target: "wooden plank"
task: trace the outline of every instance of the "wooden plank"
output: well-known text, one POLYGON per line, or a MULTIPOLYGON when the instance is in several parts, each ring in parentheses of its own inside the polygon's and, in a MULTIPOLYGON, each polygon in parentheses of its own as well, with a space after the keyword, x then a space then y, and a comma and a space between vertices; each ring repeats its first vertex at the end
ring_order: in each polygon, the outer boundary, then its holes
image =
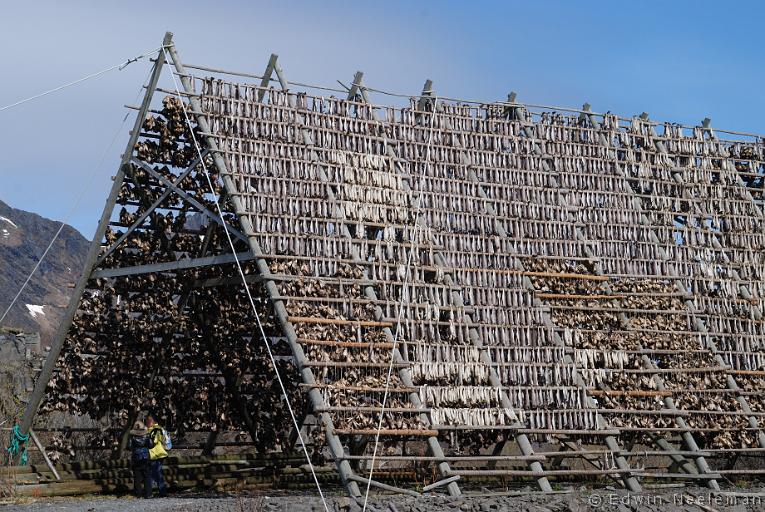
POLYGON ((424 487, 423 488, 423 492, 428 492, 439 487, 446 485, 452 482, 455 482, 461 478, 460 474, 455 476, 449 477, 430 484, 424 487))
POLYGON ((648 478, 663 479, 695 480, 714 480, 721 479, 721 472, 717 471, 713 473, 694 474, 682 473, 661 473, 641 471, 637 471, 634 475, 648 478))
POLYGON ((395 392, 402 393, 415 393, 419 392, 419 388, 413 387, 409 387, 389 386, 388 388, 382 387, 356 386, 340 386, 332 384, 323 384, 317 383, 311 384, 299 383, 298 386, 301 387, 325 389, 335 389, 345 391, 376 392, 386 392, 386 388, 389 393, 395 392))
POLYGON ((498 476, 529 476, 533 477, 544 476, 597 476, 621 474, 639 474, 631 469, 595 469, 591 470, 587 469, 572 469, 550 470, 539 471, 507 469, 479 470, 459 470, 451 470, 449 474, 471 477, 498 476))
MULTIPOLYGON (((380 413, 382 407, 368 406, 330 406, 326 407, 313 408, 315 412, 359 412, 380 413)), ((386 406, 384 410, 385 412, 402 413, 415 413, 419 414, 424 413, 428 413, 432 410, 429 408, 419 408, 419 409, 403 407, 390 407, 386 406)))
POLYGON ((420 497, 421 494, 411 490, 386 484, 372 479, 372 480, 355 475, 349 475, 349 479, 360 483, 370 485, 384 490, 393 492, 401 494, 405 494, 416 497, 420 497))
POLYGON ((674 392, 667 390, 663 391, 655 390, 648 391, 638 390, 605 390, 589 388, 585 391, 592 396, 623 396, 642 397, 665 396, 671 396, 674 392))
POLYGON ((590 295, 584 294, 551 293, 541 292, 537 292, 535 295, 541 299, 563 299, 604 300, 613 300, 625 298, 625 295, 610 295, 594 294, 590 295))
POLYGON ((358 342, 336 341, 313 340, 302 338, 298 338, 298 341, 302 344, 309 345, 334 347, 353 348, 360 348, 369 349, 373 348, 390 349, 394 347, 394 343, 380 342, 358 342))
POLYGON ((307 361, 302 365, 306 367, 324 367, 347 368, 381 368, 386 369, 391 366, 395 368, 408 368, 412 365, 408 363, 384 363, 362 362, 350 362, 344 361, 340 362, 326 361, 307 361))
POLYGON ((33 429, 29 428, 29 435, 32 439, 35 445, 42 455, 46 464, 53 474, 57 480, 61 480, 61 478, 55 467, 52 463, 47 454, 43 446, 40 442, 33 429))
POLYGON ((334 325, 348 325, 366 327, 392 327, 395 323, 387 321, 370 321, 354 320, 336 319, 317 317, 312 317, 290 316, 287 320, 293 323, 308 323, 334 325))
POLYGON ((582 274, 559 272, 529 271, 522 271, 521 274, 526 276, 543 277, 570 279, 575 279, 597 281, 608 281, 610 277, 588 274, 582 274))
MULTIPOLYGON (((408 437, 437 437, 440 431, 433 429, 381 429, 379 432, 381 436, 408 437)), ((339 435, 358 435, 373 436, 377 435, 378 429, 334 429, 334 432, 339 435)))

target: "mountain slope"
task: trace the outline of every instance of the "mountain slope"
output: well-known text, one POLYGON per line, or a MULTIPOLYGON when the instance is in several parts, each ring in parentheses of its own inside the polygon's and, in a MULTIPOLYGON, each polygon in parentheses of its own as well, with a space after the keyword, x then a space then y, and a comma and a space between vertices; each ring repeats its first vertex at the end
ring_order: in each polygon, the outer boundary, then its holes
MULTIPOLYGON (((3 323, 2 327, 14 327, 41 332, 43 345, 48 345, 55 331, 72 292, 71 283, 75 283, 83 266, 89 243, 78 231, 67 225, 62 231, 58 239, 3 323)), ((61 223, 26 211, 15 209, 0 201, 0 317, 6 309, 58 229, 61 223)))

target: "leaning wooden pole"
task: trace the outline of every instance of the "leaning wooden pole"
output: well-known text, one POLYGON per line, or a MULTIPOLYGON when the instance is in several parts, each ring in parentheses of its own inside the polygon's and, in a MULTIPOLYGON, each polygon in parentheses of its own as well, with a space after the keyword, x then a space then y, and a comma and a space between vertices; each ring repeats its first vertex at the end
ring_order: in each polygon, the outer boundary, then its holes
MULTIPOLYGON (((113 180, 113 184, 96 231, 91 242, 82 272, 57 331, 50 351, 41 371, 37 378, 34 389, 26 408, 20 426, 22 433, 26 434, 30 428, 41 403, 71 325, 101 249, 101 242, 104 237, 112 215, 125 175, 125 168, 129 163, 142 126, 147 113, 164 64, 164 52, 160 51, 157 58, 138 113, 126 148, 122 156, 120 166, 113 180)), ((172 43, 172 32, 167 32, 163 40, 163 48, 172 43)))
MULTIPOLYGON (((451 470, 437 436, 428 436, 426 442, 429 450, 435 457, 440 459, 437 468, 443 478, 447 478, 451 470)), ((264 75, 264 83, 270 76, 270 70, 275 71, 282 90, 287 91, 289 84, 275 54, 274 53, 269 61, 266 75, 264 75)), ((394 346, 394 335, 391 326, 387 325, 382 328, 387 341, 391 343, 393 361, 398 364, 405 362, 398 348, 394 346)), ((322 167, 320 166, 319 180, 326 185, 327 197, 331 204, 337 204, 337 198, 322 167)), ((341 223, 341 231, 344 237, 353 239, 345 222, 345 215, 342 209, 336 206, 332 213, 341 223)), ((398 369, 398 374, 401 381, 410 387, 414 387, 410 370, 403 367, 398 369)), ((365 285, 363 289, 364 295, 373 301, 378 301, 377 293, 372 285, 365 285)), ((423 408, 418 392, 409 393, 409 401, 415 409, 423 408)), ((458 496, 462 493, 456 481, 447 483, 447 490, 451 496, 458 496)), ((308 147, 313 147, 314 143, 308 130, 304 128, 301 131, 304 142, 308 147)), ((355 263, 363 262, 358 247, 351 247, 351 252, 355 263)), ((353 83, 357 90, 360 84, 364 73, 356 72, 353 83)), ((431 426, 432 420, 424 412, 421 416, 421 421, 426 425, 431 426)), ((381 308, 376 307, 374 313, 377 320, 383 320, 384 316, 381 308)), ((318 161, 318 157, 315 151, 311 151, 311 161, 318 161)), ((352 87, 349 97, 355 92, 352 87)), ((306 121, 302 119, 298 124, 302 124, 306 121)), ((364 95, 365 101, 369 103, 368 98, 364 95)), ((378 483, 372 480, 372 485, 378 483)))

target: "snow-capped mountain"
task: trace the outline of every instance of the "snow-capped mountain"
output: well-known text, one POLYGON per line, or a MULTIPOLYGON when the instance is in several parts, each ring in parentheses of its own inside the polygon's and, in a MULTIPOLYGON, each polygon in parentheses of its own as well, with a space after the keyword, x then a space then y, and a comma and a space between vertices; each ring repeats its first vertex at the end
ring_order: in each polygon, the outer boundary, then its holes
MULTIPOLYGON (((41 333, 43 345, 47 345, 57 326, 72 291, 71 284, 76 282, 83 265, 89 242, 74 228, 66 225, 45 260, 33 277, 0 327, 16 327, 41 333)), ((0 200, 0 317, 11 302, 59 227, 60 223, 23 210, 15 209, 0 200)))

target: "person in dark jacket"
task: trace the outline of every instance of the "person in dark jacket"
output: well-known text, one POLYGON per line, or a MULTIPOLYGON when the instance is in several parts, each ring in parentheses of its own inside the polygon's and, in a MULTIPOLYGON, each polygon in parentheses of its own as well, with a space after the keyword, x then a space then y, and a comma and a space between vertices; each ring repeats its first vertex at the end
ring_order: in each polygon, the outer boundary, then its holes
POLYGON ((129 444, 129 448, 131 455, 131 465, 133 473, 134 489, 134 493, 136 497, 150 497, 151 493, 151 487, 149 471, 149 451, 151 447, 151 442, 148 430, 143 422, 138 421, 134 424, 133 428, 130 432, 129 444), (149 485, 147 494, 147 480, 149 485))

